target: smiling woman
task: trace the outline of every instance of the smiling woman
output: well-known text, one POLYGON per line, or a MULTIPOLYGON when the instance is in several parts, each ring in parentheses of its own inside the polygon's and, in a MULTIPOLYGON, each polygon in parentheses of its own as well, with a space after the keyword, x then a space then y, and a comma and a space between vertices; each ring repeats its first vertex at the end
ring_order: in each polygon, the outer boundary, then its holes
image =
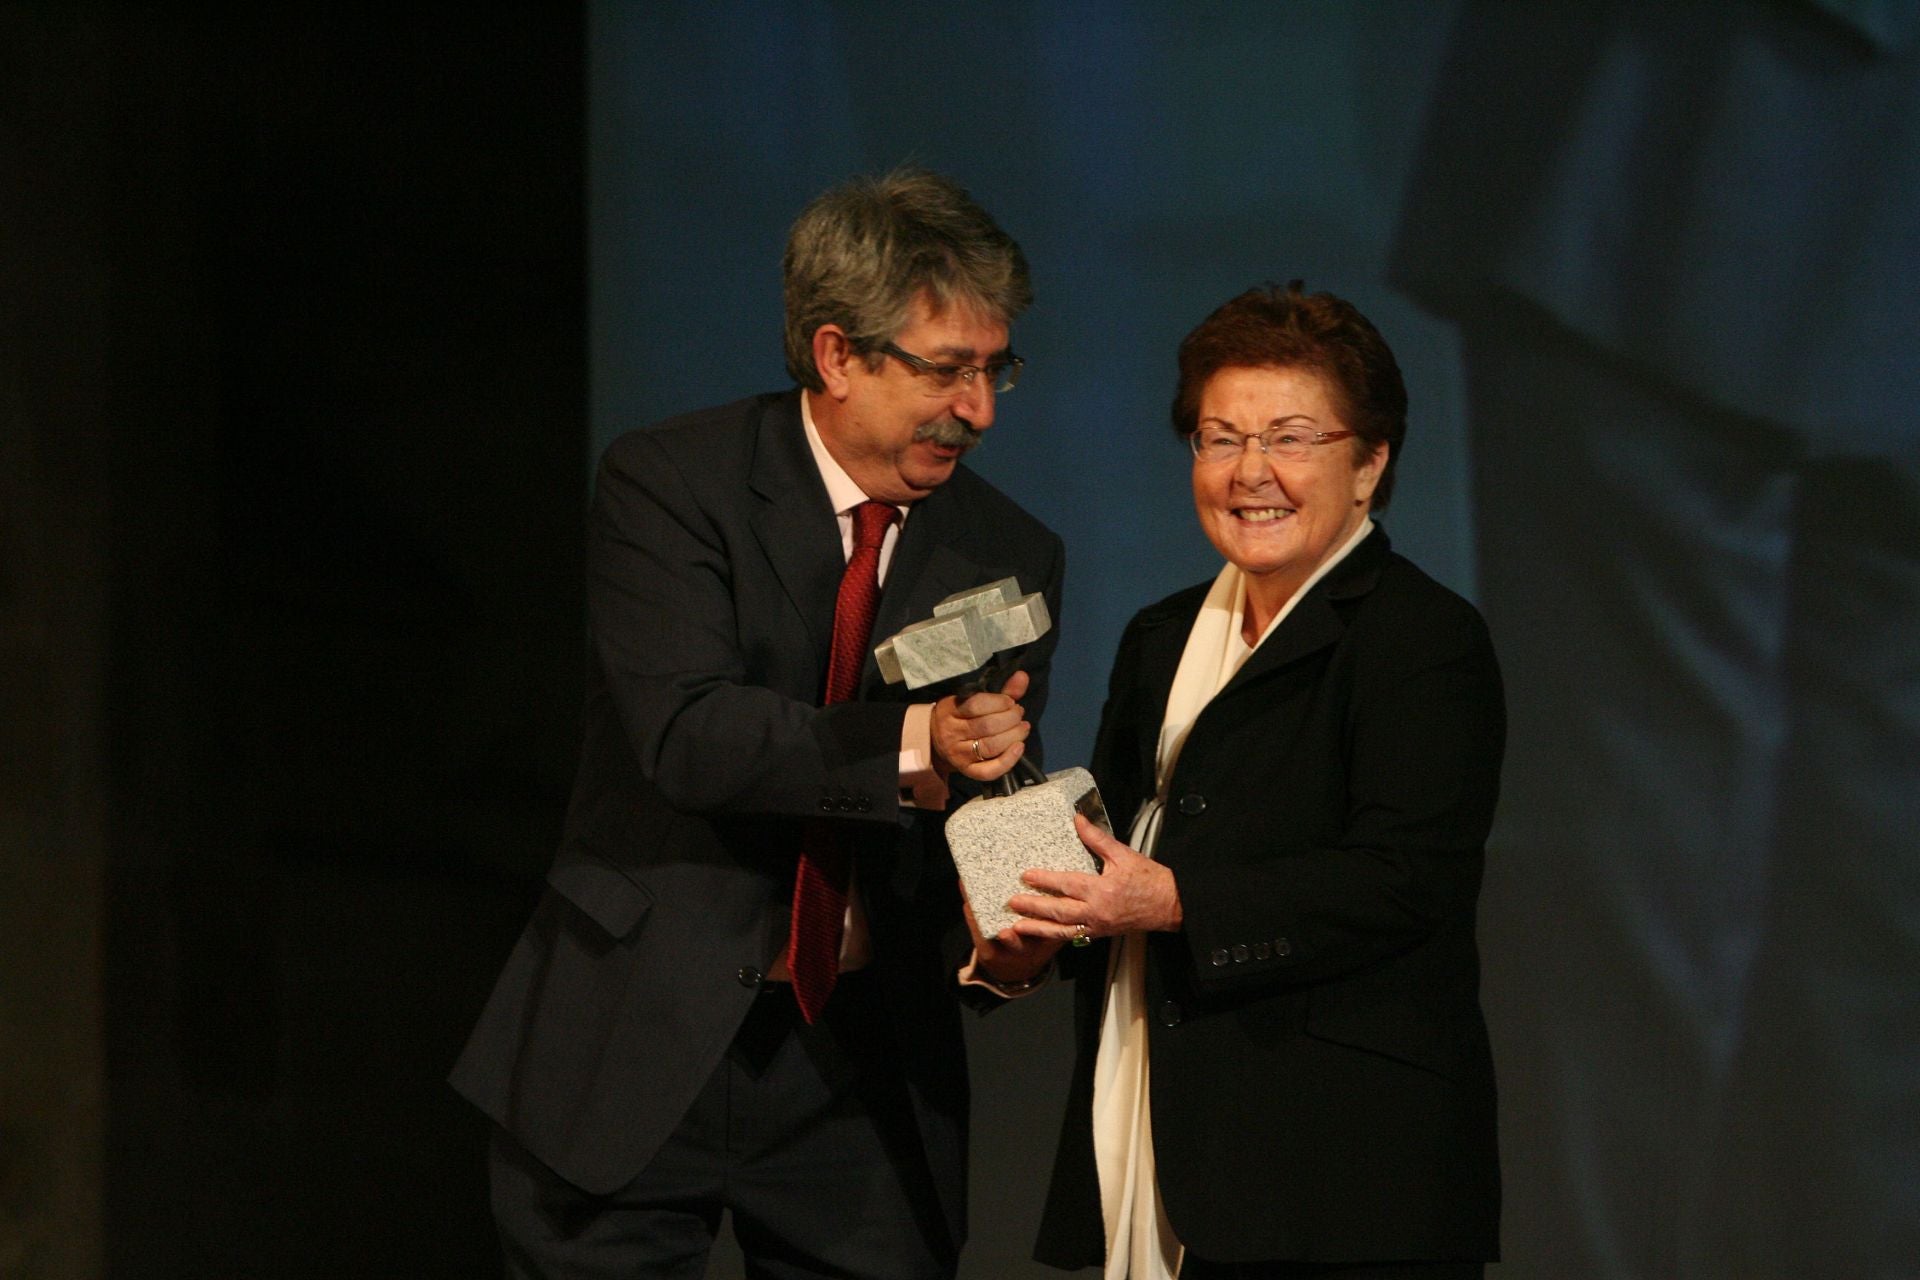
POLYGON ((1306 295, 1299 280, 1284 289, 1254 288, 1222 305, 1182 341, 1172 424, 1194 450, 1193 491, 1201 526, 1217 550, 1246 575, 1248 641, 1250 645, 1330 554, 1347 545, 1374 510, 1385 510, 1391 495, 1394 463, 1405 432, 1406 392, 1393 354, 1372 324, 1351 304, 1330 294, 1306 295), (1352 440, 1348 450, 1326 447, 1343 438, 1352 440))
POLYGON ((1309 368, 1234 366, 1211 375, 1200 398, 1200 427, 1188 437, 1195 447, 1192 486, 1200 524, 1215 548, 1244 575, 1246 587, 1245 639, 1253 645, 1284 604, 1336 548, 1345 546, 1364 523, 1391 446, 1358 439, 1353 449, 1323 447, 1355 434, 1344 427, 1325 379, 1309 368))
POLYGON ((1227 562, 1216 577, 1140 611, 1121 640, 1091 767, 1122 842, 1083 820, 1080 839, 1102 860, 1101 874, 1028 870, 1011 934, 975 939, 982 958, 1055 956, 1075 982, 1079 1053, 1037 1257, 1065 1268, 1105 1263, 1108 1280, 1476 1278, 1496 1252, 1499 1199, 1492 1064, 1478 996, 1475 906, 1505 740, 1502 685, 1485 627, 1475 609, 1392 551, 1371 515, 1385 504, 1405 427, 1406 392, 1387 344, 1351 304, 1295 286, 1251 290, 1216 310, 1183 341, 1173 424, 1193 449, 1193 491, 1200 524, 1227 562))

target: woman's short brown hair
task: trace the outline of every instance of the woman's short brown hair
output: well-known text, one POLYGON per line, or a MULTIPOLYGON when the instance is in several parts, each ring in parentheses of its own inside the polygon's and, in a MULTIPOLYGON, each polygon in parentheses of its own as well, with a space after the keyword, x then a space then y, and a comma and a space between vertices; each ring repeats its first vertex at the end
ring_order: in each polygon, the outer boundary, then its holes
POLYGON ((1392 352, 1375 327, 1351 303, 1330 293, 1306 294, 1297 279, 1283 289, 1273 283, 1253 288, 1221 305, 1184 338, 1178 352, 1178 384, 1172 407, 1172 426, 1183 439, 1197 429, 1200 400, 1211 377, 1227 367, 1311 369, 1324 379, 1345 427, 1355 432, 1355 461, 1363 460, 1382 443, 1389 446, 1388 460, 1374 491, 1372 509, 1386 509, 1405 435, 1407 398, 1403 380, 1392 352))

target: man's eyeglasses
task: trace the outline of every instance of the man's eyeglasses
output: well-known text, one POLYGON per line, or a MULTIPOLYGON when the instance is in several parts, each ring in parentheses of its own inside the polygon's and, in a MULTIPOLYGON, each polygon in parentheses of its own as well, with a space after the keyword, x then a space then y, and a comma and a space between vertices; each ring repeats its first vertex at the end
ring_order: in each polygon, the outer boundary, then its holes
POLYGON ((1025 362, 1019 357, 1011 354, 982 366, 969 364, 937 363, 907 352, 889 342, 878 345, 878 350, 901 361, 925 379, 929 394, 944 395, 966 388, 971 389, 980 375, 985 374, 989 385, 997 394, 1013 390, 1018 381, 1025 362))
POLYGON ((1315 431, 1297 427, 1276 427, 1250 436, 1227 428, 1208 426, 1192 432, 1187 439, 1194 456, 1203 463, 1225 463, 1241 457, 1249 441, 1256 442, 1263 454, 1291 462, 1304 461, 1316 446, 1351 437, 1353 431, 1315 431))

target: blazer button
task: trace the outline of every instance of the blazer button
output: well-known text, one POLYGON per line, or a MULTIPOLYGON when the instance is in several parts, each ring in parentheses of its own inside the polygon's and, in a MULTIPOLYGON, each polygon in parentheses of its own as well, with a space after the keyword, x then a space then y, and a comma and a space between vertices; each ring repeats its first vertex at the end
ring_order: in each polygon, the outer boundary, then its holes
POLYGON ((833 812, 835 809, 835 800, 830 796, 822 796, 819 801, 819 808, 824 812, 833 812))
POLYGON ((856 799, 854 807, 857 812, 864 813, 870 812, 872 808, 872 802, 869 797, 862 795, 856 799))
POLYGON ((1274 939, 1273 946, 1273 953, 1276 957, 1283 958, 1290 956, 1292 952, 1290 941, 1283 937, 1274 939))
POLYGON ((1229 963, 1230 955, 1226 948, 1218 948, 1211 951, 1209 959, 1213 967, 1223 967, 1229 963))
POLYGON ((1243 944, 1232 946, 1232 959, 1235 964, 1243 964, 1247 962, 1251 954, 1249 948, 1243 944))
POLYGON ((1162 1025, 1171 1028, 1179 1025, 1183 1018, 1183 1011, 1177 1002, 1167 1001, 1160 1006, 1159 1017, 1162 1025))
POLYGON ((764 974, 754 966, 743 966, 736 972, 736 979, 741 986, 749 988, 757 987, 761 982, 764 974))
POLYGON ((1255 960, 1264 961, 1270 959, 1272 955, 1272 945, 1265 941, 1255 943, 1252 949, 1252 955, 1255 960))
POLYGON ((1207 806, 1205 798, 1200 793, 1188 793, 1180 798, 1178 805, 1179 812, 1188 816, 1196 816, 1204 812, 1207 806))

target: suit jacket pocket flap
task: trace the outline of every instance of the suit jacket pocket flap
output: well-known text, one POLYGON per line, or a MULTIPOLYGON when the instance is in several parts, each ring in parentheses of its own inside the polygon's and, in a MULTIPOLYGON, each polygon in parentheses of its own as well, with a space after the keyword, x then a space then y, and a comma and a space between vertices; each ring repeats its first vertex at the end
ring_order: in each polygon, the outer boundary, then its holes
POLYGON ((652 894, 613 866, 597 860, 558 863, 547 873, 549 885, 591 919, 615 940, 623 939, 631 933, 651 904, 652 894))
POLYGON ((1459 1076, 1461 1068, 1460 1054, 1443 1029, 1435 1026, 1431 1019, 1404 1005, 1382 1005, 1359 1009, 1349 1008, 1333 1009, 1310 1001, 1307 1016, 1306 1032, 1317 1039, 1375 1053, 1453 1079, 1459 1076))

